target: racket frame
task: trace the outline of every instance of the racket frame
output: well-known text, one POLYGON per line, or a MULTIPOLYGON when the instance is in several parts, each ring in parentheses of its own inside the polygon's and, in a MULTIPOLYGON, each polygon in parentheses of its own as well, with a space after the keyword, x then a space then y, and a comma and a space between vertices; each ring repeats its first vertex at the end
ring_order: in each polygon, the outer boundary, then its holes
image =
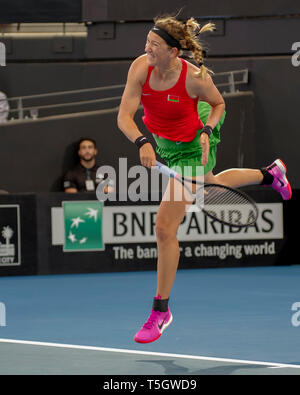
MULTIPOLYGON (((207 183, 194 179, 187 178, 181 175, 160 162, 156 160, 156 169, 167 176, 176 180, 182 184, 189 192, 191 195, 195 195, 192 191, 186 184, 187 182, 194 185, 198 185, 204 188, 204 195, 205 193, 205 188, 210 188, 214 187, 219 189, 221 188, 231 192, 236 195, 238 195, 247 201, 252 208, 254 214, 252 220, 246 223, 232 223, 228 221, 224 220, 213 214, 211 210, 205 210, 205 204, 197 204, 197 197, 194 201, 199 209, 206 215, 212 219, 217 221, 225 225, 238 228, 244 228, 249 226, 253 226, 256 222, 258 217, 259 211, 256 202, 247 194, 239 189, 220 184, 212 183, 207 183)), ((226 206, 226 203, 223 204, 226 206)))

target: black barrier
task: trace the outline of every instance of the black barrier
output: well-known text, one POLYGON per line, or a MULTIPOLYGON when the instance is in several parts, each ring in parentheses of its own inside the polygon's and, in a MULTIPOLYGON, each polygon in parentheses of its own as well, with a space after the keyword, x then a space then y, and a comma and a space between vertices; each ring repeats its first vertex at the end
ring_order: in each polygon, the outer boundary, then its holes
MULTIPOLYGON (((110 201, 101 206, 93 193, 75 194, 54 193, 33 195, 0 195, 1 218, 0 225, 0 275, 49 274, 113 272, 156 270, 157 251, 155 239, 155 217, 159 202, 140 202, 110 201)), ((292 200, 288 202, 281 202, 272 190, 263 188, 251 188, 249 191, 259 204, 260 216, 255 226, 242 230, 223 226, 195 211, 188 213, 180 226, 178 234, 181 251, 179 269, 201 268, 236 267, 298 264, 296 236, 293 230, 294 211, 299 197, 299 191, 295 191, 292 200)))
POLYGON ((36 202, 36 196, 32 194, 24 194, 20 195, 0 195, 0 275, 33 275, 38 273, 38 266, 37 253, 38 249, 37 234, 37 224, 36 217, 37 213, 36 202))

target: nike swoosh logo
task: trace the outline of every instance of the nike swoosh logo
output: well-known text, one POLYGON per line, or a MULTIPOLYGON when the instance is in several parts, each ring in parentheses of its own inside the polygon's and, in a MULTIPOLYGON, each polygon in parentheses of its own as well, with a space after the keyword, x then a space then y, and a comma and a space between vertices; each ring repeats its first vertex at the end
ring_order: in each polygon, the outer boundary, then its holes
POLYGON ((176 144, 177 145, 181 144, 182 142, 181 141, 177 141, 176 144))
POLYGON ((162 324, 158 324, 158 328, 161 330, 165 321, 165 319, 160 323, 162 324))

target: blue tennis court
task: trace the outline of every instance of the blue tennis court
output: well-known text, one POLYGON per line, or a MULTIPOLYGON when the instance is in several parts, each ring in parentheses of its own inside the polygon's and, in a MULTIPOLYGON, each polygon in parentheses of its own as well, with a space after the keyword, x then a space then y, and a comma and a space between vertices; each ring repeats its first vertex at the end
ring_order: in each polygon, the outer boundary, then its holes
POLYGON ((139 272, 7 277, 0 278, 1 323, 0 330, 0 374, 102 374, 141 375, 145 374, 164 375, 235 374, 300 374, 300 319, 298 327, 297 311, 291 307, 300 301, 299 288, 300 265, 285 266, 182 270, 178 271, 170 301, 170 307, 174 318, 173 322, 158 341, 147 345, 136 344, 132 339, 149 314, 155 289, 156 271, 139 272))

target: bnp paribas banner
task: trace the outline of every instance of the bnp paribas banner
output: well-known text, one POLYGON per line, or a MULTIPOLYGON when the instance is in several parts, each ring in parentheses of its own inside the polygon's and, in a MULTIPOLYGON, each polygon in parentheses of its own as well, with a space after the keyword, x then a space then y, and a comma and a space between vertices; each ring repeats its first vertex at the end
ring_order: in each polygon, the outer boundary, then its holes
MULTIPOLYGON (((106 206, 97 201, 70 201, 62 203, 62 207, 52 207, 52 245, 61 245, 64 252, 103 251, 108 248, 113 252, 115 261, 126 257, 133 259, 145 258, 143 251, 148 251, 148 246, 156 242, 155 233, 155 219, 159 205, 110 205, 106 206)), ((259 217, 255 225, 242 229, 225 226, 209 218, 196 208, 192 206, 179 227, 177 235, 179 241, 183 247, 181 250, 185 257, 218 257, 222 259, 231 255, 238 259, 248 255, 273 255, 277 254, 276 241, 284 239, 283 218, 283 208, 282 203, 260 203, 259 208, 259 217), (189 243, 193 243, 189 248, 189 243)))
POLYGON ((63 247, 64 251, 92 251, 103 250, 104 246, 102 230, 102 203, 95 201, 71 201, 67 202, 63 202, 63 216, 64 238, 63 247))

